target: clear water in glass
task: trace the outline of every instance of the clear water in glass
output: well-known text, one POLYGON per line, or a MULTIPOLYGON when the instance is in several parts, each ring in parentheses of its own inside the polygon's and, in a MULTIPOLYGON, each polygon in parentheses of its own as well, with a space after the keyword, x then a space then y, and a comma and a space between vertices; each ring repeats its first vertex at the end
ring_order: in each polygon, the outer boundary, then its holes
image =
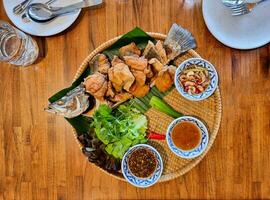
POLYGON ((25 66, 30 65, 34 63, 38 56, 39 50, 36 41, 33 40, 30 36, 25 34, 9 24, 5 22, 0 20, 0 61, 5 61, 15 65, 21 66, 25 66))

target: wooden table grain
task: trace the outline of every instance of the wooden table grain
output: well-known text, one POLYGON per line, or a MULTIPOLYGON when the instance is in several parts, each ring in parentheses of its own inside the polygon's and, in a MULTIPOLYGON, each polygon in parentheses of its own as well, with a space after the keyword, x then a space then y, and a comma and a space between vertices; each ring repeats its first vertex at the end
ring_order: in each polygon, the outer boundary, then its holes
MULTIPOLYGON (((0 63, 0 199, 19 199, 23 200, 38 199, 80 200, 97 199, 245 199, 270 199, 270 48, 269 44, 254 50, 242 51, 229 48, 217 41, 210 33, 206 27, 203 20, 200 0, 107 0, 104 7, 91 10, 83 11, 74 25, 63 33, 51 37, 35 38, 38 42, 41 50, 40 61, 30 67, 20 68, 4 63, 0 63), (204 58, 212 62, 216 67, 219 74, 223 108, 222 122, 218 136, 212 148, 203 160, 194 168, 183 176, 171 181, 155 185, 147 189, 138 189, 124 182, 119 181, 103 173, 88 162, 78 147, 72 133, 71 126, 61 117, 57 117, 46 113, 42 110, 47 104, 47 98, 62 88, 68 86, 72 81, 76 71, 83 60, 92 50, 102 43, 137 26, 147 31, 167 33, 173 21, 190 30, 197 39, 198 47, 196 51, 204 58)), ((1 0, 0 5, 0 19, 8 21, 1 0)))

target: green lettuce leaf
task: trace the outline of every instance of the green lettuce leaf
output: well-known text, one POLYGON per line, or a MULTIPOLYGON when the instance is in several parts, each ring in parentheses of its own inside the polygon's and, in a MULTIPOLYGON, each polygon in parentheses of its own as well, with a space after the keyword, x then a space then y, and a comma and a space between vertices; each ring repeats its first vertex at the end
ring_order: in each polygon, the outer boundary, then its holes
POLYGON ((109 108, 109 107, 105 105, 101 105, 95 113, 93 117, 93 121, 91 125, 94 129, 97 138, 101 141, 106 145, 105 150, 116 158, 122 158, 125 152, 132 146, 141 143, 147 142, 146 136, 147 122, 147 118, 131 106, 120 105, 119 107, 113 110, 109 108))

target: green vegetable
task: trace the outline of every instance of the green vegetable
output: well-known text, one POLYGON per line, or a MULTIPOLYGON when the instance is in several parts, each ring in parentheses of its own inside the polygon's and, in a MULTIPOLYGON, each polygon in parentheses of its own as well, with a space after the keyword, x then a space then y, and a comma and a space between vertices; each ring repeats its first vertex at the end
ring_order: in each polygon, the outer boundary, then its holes
POLYGON ((122 36, 122 37, 111 46, 104 51, 102 52, 107 56, 108 56, 111 61, 115 55, 119 55, 119 51, 117 50, 123 46, 130 44, 131 42, 135 42, 135 43, 140 50, 141 48, 141 50, 145 48, 149 40, 150 40, 155 43, 155 39, 150 36, 142 30, 140 28, 136 27, 131 31, 122 36))
POLYGON ((92 121, 92 119, 88 117, 81 115, 80 115, 76 117, 71 119, 69 118, 65 118, 72 126, 76 131, 78 136, 79 135, 80 135, 84 133, 89 133, 93 132, 92 128, 91 130, 89 125, 92 121))
POLYGON ((141 98, 136 98, 132 99, 124 104, 129 105, 131 105, 136 108, 142 113, 148 112, 146 111, 151 108, 150 103, 150 98, 151 100, 152 96, 156 96, 160 98, 162 98, 170 92, 171 90, 168 91, 164 93, 160 92, 155 86, 151 88, 151 89, 147 95, 141 98))
MULTIPOLYGON (((113 55, 118 55, 118 51, 121 47, 126 45, 132 42, 135 42, 137 46, 141 49, 144 49, 147 44, 149 40, 155 42, 155 39, 150 36, 145 32, 139 28, 137 27, 125 34, 111 46, 106 49, 106 50, 101 53, 103 53, 108 56, 110 60, 113 59, 113 55)), ((51 97, 50 96, 49 100, 51 103, 56 101, 67 94, 67 92, 68 92, 73 89, 81 83, 88 75, 93 74, 89 66, 85 70, 77 80, 73 82, 71 86, 60 91, 55 94, 51 97)), ((89 127, 90 121, 89 123, 87 118, 82 116, 79 116, 75 118, 67 119, 70 124, 75 128, 79 136, 82 132, 86 132, 91 131, 89 127)))
POLYGON ((100 141, 101 141, 106 145, 105 150, 116 158, 122 158, 125 152, 132 146, 140 143, 144 143, 147 141, 146 137, 147 121, 146 117, 137 110, 131 106, 121 105, 117 108, 113 110, 105 105, 101 105, 95 113, 93 117, 93 121, 90 126, 93 127, 96 135, 100 141))
POLYGON ((70 87, 63 89, 52 96, 48 99, 50 103, 52 103, 60 99, 64 96, 70 91, 82 83, 80 82, 83 82, 84 78, 85 78, 89 75, 91 74, 91 69, 88 67, 87 67, 84 72, 80 75, 78 79, 74 81, 70 87))
POLYGON ((161 99, 155 96, 151 96, 153 97, 150 100, 150 105, 154 108, 174 118, 177 118, 182 116, 182 114, 174 110, 171 106, 166 103, 161 99))

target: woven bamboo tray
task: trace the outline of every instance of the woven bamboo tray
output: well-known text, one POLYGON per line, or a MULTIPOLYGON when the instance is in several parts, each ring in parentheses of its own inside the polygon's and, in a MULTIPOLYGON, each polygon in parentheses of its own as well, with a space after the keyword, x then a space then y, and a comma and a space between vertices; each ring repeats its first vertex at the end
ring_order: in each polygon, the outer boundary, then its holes
MULTIPOLYGON (((175 109, 179 111, 185 115, 191 115, 195 116, 205 122, 208 128, 209 134, 209 142, 207 147, 203 154, 196 158, 190 159, 186 159, 180 158, 171 152, 167 145, 166 141, 149 141, 149 143, 157 149, 160 153, 163 159, 164 167, 163 173, 159 181, 162 182, 170 180, 178 177, 184 174, 190 170, 199 163, 209 150, 211 147, 217 135, 220 124, 222 111, 221 97, 220 92, 218 87, 215 92, 212 96, 205 100, 197 102, 187 100, 180 96, 176 89, 173 89, 168 95, 163 98, 168 103, 175 109)), ((151 108, 145 114, 148 118, 149 125, 149 129, 157 132, 165 134, 168 126, 171 122, 174 119, 156 110, 151 108)), ((74 81, 78 78, 88 66, 89 61, 97 54, 103 51, 117 41, 121 36, 119 36, 104 43, 94 50, 83 62, 79 68, 75 76, 74 81)), ((180 62, 192 57, 201 57, 193 50, 189 50, 188 52, 182 55, 178 61, 180 62)), ((158 40, 164 40, 166 37, 166 35, 158 33, 148 33, 149 35, 158 40)), ((98 167, 104 172, 120 180, 125 181, 121 173, 110 173, 98 167)), ((80 147, 83 147, 77 139, 77 135, 75 130, 73 130, 74 135, 80 147)))

